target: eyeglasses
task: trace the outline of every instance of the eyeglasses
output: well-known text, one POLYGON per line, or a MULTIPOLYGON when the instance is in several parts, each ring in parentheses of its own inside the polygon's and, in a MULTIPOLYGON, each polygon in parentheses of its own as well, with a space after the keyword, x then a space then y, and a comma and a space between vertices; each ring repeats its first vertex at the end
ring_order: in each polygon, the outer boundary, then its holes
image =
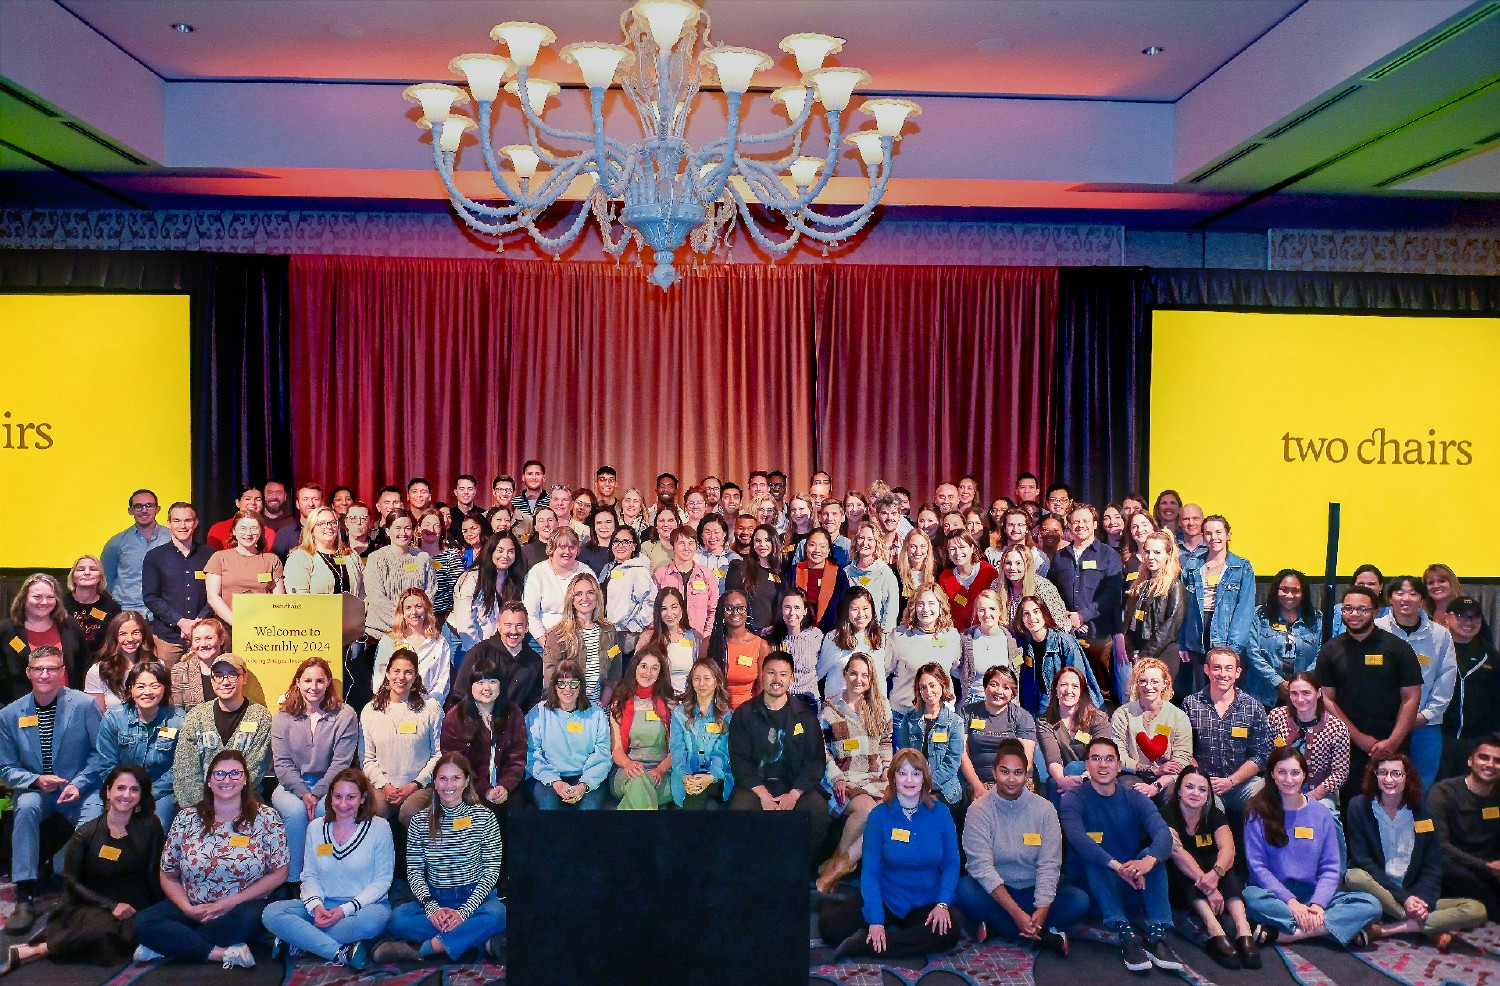
POLYGON ((236 669, 228 672, 223 672, 211 671, 211 676, 214 680, 221 681, 227 681, 235 679, 239 677, 239 673, 236 669))
POLYGON ((1358 605, 1342 604, 1342 608, 1343 612, 1348 613, 1360 614, 1372 612, 1372 607, 1367 605, 1358 605))
POLYGON ((28 667, 28 672, 33 672, 39 675, 50 675, 62 673, 64 669, 61 665, 55 666, 43 666, 33 665, 28 667))
POLYGON ((620 546, 635 547, 634 539, 628 538, 619 538, 611 541, 611 546, 620 546))
POLYGON ((744 604, 729 604, 724 607, 726 613, 738 613, 747 612, 747 606, 744 604))
POLYGON ((131 510, 137 510, 156 509, 159 504, 152 502, 150 503, 133 503, 129 506, 131 510))
POLYGON ((245 773, 242 769, 233 769, 229 770, 214 770, 211 775, 214 780, 218 781, 233 780, 237 780, 243 777, 245 773))
POLYGON ((1393 769, 1386 770, 1378 770, 1376 774, 1377 778, 1403 779, 1407 776, 1405 770, 1393 769))
POLYGON ((581 683, 580 679, 559 679, 554 682, 557 689, 576 689, 580 687, 581 683))

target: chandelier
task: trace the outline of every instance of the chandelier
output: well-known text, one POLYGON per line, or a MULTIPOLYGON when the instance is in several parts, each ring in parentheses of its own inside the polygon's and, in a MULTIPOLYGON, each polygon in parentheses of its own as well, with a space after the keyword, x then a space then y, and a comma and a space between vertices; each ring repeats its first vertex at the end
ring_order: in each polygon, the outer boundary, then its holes
POLYGON ((795 57, 802 81, 769 93, 790 119, 786 128, 763 134, 740 133, 740 108, 755 73, 772 68, 771 56, 753 49, 720 44, 710 39, 710 16, 690 0, 639 0, 620 16, 625 44, 586 42, 565 45, 560 58, 578 68, 588 92, 593 132, 557 129, 542 119, 559 85, 529 75, 541 48, 557 39, 548 27, 530 22, 502 22, 490 36, 507 47, 509 57, 484 53, 457 55, 448 68, 466 78, 468 87, 426 82, 405 89, 406 100, 422 105, 421 126, 431 130, 435 166, 457 213, 470 228, 494 238, 503 250, 505 234, 522 229, 545 250, 556 254, 576 240, 592 215, 599 227, 605 253, 619 258, 630 242, 653 251, 651 281, 665 290, 678 280, 674 254, 686 241, 699 256, 716 252, 737 225, 743 225, 754 242, 773 257, 785 256, 802 237, 834 247, 869 223, 889 180, 892 150, 907 117, 921 112, 913 101, 889 98, 865 99, 858 109, 874 118, 874 128, 847 135, 868 172, 869 196, 861 207, 833 216, 811 208, 833 174, 841 147, 841 118, 855 88, 871 81, 863 69, 822 65, 843 47, 844 39, 818 34, 792 34, 778 47, 795 57), (705 72, 713 73, 728 102, 726 135, 695 150, 683 136, 705 72), (473 129, 489 175, 506 204, 488 205, 465 196, 455 184, 454 168, 461 141, 473 129), (604 97, 618 79, 639 120, 641 139, 628 144, 604 132, 604 97), (494 147, 491 135, 501 84, 523 113, 527 142, 494 147), (548 236, 536 221, 581 178, 588 183, 581 210, 548 236), (822 157, 802 154, 803 132, 816 101, 827 117, 828 145, 822 157), (757 202, 783 219, 787 232, 775 237, 763 229, 750 205, 757 202), (791 143, 780 158, 751 157, 744 152, 791 143), (567 155, 544 146, 541 138, 584 145, 567 155), (454 111, 472 99, 477 103, 477 119, 454 111), (509 161, 514 181, 499 168, 501 157, 509 161))

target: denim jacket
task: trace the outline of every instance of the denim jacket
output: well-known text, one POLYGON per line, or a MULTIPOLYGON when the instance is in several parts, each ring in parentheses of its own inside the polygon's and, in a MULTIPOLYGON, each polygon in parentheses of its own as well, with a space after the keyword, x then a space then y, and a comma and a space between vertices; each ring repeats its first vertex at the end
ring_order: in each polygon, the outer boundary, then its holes
MULTIPOLYGON (((711 718, 695 715, 689 724, 683 705, 678 704, 672 711, 672 726, 669 732, 669 742, 672 764, 670 779, 674 800, 680 807, 686 796, 683 778, 691 774, 708 773, 723 784, 722 798, 727 802, 733 788, 733 776, 729 760, 728 731, 732 714, 725 714, 723 723, 717 723, 711 718)), ((689 701, 696 701, 695 697, 689 696, 689 701)))
POLYGON ((1097 707, 1104 708, 1102 693, 1095 677, 1090 663, 1085 656, 1081 646, 1073 635, 1063 630, 1048 629, 1044 649, 1024 634, 1021 643, 1023 659, 1034 660, 1033 656, 1038 650, 1042 650, 1040 660, 1035 660, 1034 672, 1042 698, 1041 702, 1043 710, 1050 700, 1052 683, 1054 676, 1065 667, 1072 667, 1083 673, 1092 699, 1097 707))
POLYGON ((958 804, 965 790, 958 770, 965 752, 966 734, 962 717, 945 703, 941 708, 929 735, 921 708, 896 715, 894 726, 894 745, 897 750, 910 748, 922 751, 929 761, 934 788, 948 805, 958 804), (947 738, 928 742, 933 737, 941 737, 945 733, 947 738))
POLYGON ((177 743, 185 718, 185 711, 173 705, 161 706, 154 721, 148 726, 142 724, 133 705, 123 704, 112 708, 104 716, 97 735, 96 748, 99 776, 93 780, 98 785, 119 764, 134 764, 143 766, 151 780, 153 797, 159 799, 173 795, 173 768, 177 743))
MULTIPOLYGON (((1209 647, 1230 646, 1244 659, 1247 653, 1256 612, 1254 571, 1249 561, 1230 552, 1218 586, 1208 642, 1209 647)), ((1180 640, 1181 649, 1196 654, 1204 654, 1203 600, 1204 596, 1203 559, 1190 559, 1183 571, 1182 580, 1189 602, 1180 640)))
POLYGON ((1279 703, 1277 688, 1287 680, 1283 675, 1283 657, 1290 648, 1293 673, 1313 670, 1321 645, 1321 614, 1315 613, 1311 626, 1300 618, 1289 625, 1278 616, 1273 620, 1258 612, 1253 621, 1244 671, 1239 686, 1266 706, 1273 706, 1279 703))

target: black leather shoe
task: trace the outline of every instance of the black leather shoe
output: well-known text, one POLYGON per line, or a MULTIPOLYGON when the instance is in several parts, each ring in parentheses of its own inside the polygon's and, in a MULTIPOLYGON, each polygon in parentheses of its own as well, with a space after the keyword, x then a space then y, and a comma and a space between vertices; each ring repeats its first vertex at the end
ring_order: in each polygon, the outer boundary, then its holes
POLYGON ((1205 950, 1214 961, 1223 967, 1229 969, 1241 969, 1241 959, 1233 943, 1226 936, 1218 935, 1209 938, 1205 944, 1205 950))
POLYGON ((1037 940, 1041 948, 1063 957, 1068 956, 1070 949, 1070 942, 1067 933, 1048 928, 1042 928, 1037 937, 1037 940))
POLYGON ((1243 968, 1249 970, 1258 970, 1262 968, 1262 962, 1260 946, 1254 936, 1243 936, 1236 939, 1236 950, 1243 968))
POLYGON ((37 916, 33 901, 28 898, 18 901, 13 912, 6 921, 4 927, 6 934, 13 936, 21 936, 30 931, 36 920, 37 916))

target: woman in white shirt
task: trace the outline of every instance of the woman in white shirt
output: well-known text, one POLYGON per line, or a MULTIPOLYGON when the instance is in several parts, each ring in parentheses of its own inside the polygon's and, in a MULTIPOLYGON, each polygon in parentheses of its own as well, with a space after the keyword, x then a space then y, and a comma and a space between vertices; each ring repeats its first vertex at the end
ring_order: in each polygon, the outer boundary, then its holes
POLYGON ((426 693, 441 705, 446 698, 452 669, 451 653, 448 642, 439 631, 431 599, 419 588, 404 590, 398 601, 396 626, 378 643, 371 683, 372 691, 378 689, 384 679, 387 665, 393 653, 399 648, 408 649, 418 656, 420 676, 426 693))
POLYGON ((533 566, 527 574, 523 594, 523 601, 527 609, 530 632, 540 648, 545 647, 547 634, 562 618, 569 583, 577 574, 584 573, 597 577, 589 567, 577 561, 580 541, 576 533, 570 528, 560 528, 552 537, 545 562, 533 566))
POLYGON ((387 819, 398 819, 397 836, 403 836, 409 819, 430 801, 430 791, 423 790, 430 781, 441 753, 441 727, 443 714, 441 705, 427 696, 419 675, 417 655, 404 647, 391 655, 381 687, 360 715, 360 760, 380 801, 380 809, 387 819))

